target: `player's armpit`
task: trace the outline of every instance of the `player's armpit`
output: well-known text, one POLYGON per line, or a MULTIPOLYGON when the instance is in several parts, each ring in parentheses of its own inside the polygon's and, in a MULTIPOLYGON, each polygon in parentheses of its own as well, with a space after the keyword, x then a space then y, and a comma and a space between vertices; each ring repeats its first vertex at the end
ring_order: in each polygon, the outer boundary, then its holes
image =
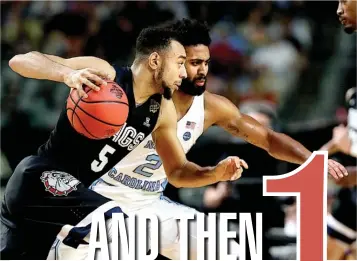
POLYGON ((152 134, 156 149, 161 159, 169 182, 176 187, 199 187, 215 183, 217 182, 213 168, 207 167, 203 168, 191 162, 187 161, 186 156, 177 136, 177 120, 176 111, 172 101, 163 100, 161 108, 161 114, 159 120, 157 129, 152 134))

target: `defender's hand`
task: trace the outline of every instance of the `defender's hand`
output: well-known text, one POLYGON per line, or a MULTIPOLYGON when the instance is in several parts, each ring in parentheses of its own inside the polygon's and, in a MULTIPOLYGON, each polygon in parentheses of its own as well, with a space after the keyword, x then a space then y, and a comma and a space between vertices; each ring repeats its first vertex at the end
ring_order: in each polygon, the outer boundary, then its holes
POLYGON ((87 69, 75 70, 74 70, 70 73, 64 76, 64 83, 71 88, 75 89, 78 93, 79 97, 83 97, 86 98, 88 97, 87 93, 83 90, 83 85, 85 85, 96 91, 100 90, 99 86, 107 84, 105 80, 104 81, 105 78, 109 79, 108 74, 107 74, 98 70, 89 68, 85 68, 87 69))
POLYGON ((348 176, 348 173, 345 167, 339 163, 333 160, 329 159, 328 162, 328 173, 332 176, 337 180, 344 177, 344 176, 348 176))
POLYGON ((237 179, 241 177, 243 170, 242 166, 247 169, 248 167, 247 163, 243 160, 238 157, 229 157, 218 163, 214 170, 219 181, 232 181, 237 179))

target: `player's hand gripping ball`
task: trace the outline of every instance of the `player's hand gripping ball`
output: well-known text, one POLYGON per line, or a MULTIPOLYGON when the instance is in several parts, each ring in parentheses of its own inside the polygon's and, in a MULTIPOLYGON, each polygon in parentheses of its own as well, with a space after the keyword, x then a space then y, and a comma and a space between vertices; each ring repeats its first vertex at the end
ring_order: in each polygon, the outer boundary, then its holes
POLYGON ((95 91, 87 86, 84 86, 84 90, 88 96, 87 98, 79 97, 78 92, 74 90, 72 90, 67 100, 67 116, 73 128, 79 133, 90 139, 104 139, 112 136, 119 131, 127 119, 129 111, 128 99, 123 89, 116 83, 108 80, 106 85, 101 85, 99 91, 95 91))

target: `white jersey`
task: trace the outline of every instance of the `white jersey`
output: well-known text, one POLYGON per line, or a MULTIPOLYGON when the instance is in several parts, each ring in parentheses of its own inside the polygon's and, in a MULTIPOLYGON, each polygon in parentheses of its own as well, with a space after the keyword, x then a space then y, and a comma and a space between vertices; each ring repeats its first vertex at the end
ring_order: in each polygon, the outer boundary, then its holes
MULTIPOLYGON (((125 157, 113 168, 92 184, 91 188, 100 194, 111 199, 120 202, 123 211, 147 204, 160 197, 167 184, 167 178, 161 161, 155 149, 155 145, 150 134, 146 139, 137 146, 134 151, 125 157)), ((202 133, 204 126, 204 94, 199 96, 195 96, 193 103, 187 113, 178 123, 177 130, 177 134, 185 153, 188 152, 202 133)))

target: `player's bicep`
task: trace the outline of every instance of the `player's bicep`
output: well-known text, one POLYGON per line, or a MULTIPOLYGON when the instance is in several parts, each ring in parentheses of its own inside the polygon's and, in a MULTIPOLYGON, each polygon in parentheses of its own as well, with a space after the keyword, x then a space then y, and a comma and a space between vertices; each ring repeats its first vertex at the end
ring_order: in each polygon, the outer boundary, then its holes
POLYGON ((90 68, 98 70, 108 74, 108 78, 111 80, 115 80, 116 73, 115 69, 106 61, 102 59, 92 56, 85 56, 77 57, 66 59, 56 56, 46 54, 45 56, 49 59, 55 62, 71 68, 77 70, 81 69, 90 68))
POLYGON ((227 99, 223 98, 225 99, 220 102, 219 108, 220 112, 216 114, 219 118, 217 120, 216 124, 223 128, 231 134, 235 136, 239 137, 245 140, 250 143, 262 148, 267 149, 269 146, 269 132, 270 130, 261 124, 256 120, 248 115, 240 113, 237 107, 227 99))

